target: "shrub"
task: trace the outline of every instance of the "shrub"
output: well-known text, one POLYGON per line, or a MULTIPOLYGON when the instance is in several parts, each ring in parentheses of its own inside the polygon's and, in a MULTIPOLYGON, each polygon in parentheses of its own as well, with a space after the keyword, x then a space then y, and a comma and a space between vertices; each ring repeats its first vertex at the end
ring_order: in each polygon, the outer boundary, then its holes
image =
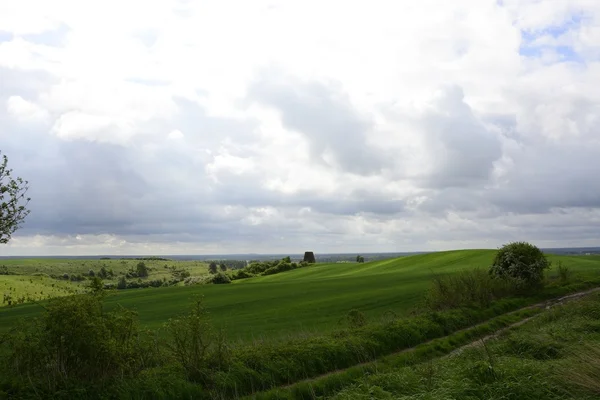
POLYGON ((514 242, 503 246, 497 253, 490 269, 491 274, 501 277, 506 277, 521 280, 527 286, 538 286, 543 284, 544 270, 550 268, 550 263, 539 248, 531 244, 524 242, 514 242))
POLYGON ((127 287, 127 281, 125 277, 121 276, 118 281, 117 285, 117 289, 126 289, 127 287))
POLYGON ((572 273, 571 269, 567 266, 562 263, 562 261, 559 261, 557 267, 559 275, 560 282, 564 284, 565 283, 566 283, 570 280, 572 273))
POLYGON ((202 297, 196 297, 189 313, 185 316, 169 320, 166 326, 171 340, 166 345, 176 360, 185 371, 188 379, 195 382, 207 382, 213 376, 215 368, 222 368, 227 362, 229 352, 222 334, 215 333, 208 318, 208 314, 204 306, 202 297))
POLYGON ((220 273, 215 274, 212 280, 212 283, 217 284, 226 284, 231 283, 231 279, 225 274, 222 272, 218 272, 220 273))
POLYGON ((133 375, 148 362, 150 356, 155 354, 154 349, 149 342, 142 340, 147 335, 140 335, 138 328, 136 314, 123 308, 108 313, 102 310, 102 296, 80 295, 53 299, 47 304, 43 316, 32 321, 16 330, 6 338, 7 352, 7 365, 17 378, 35 390, 51 391, 88 382, 106 381, 115 378, 133 375))
POLYGON ((144 277, 148 277, 149 274, 149 270, 145 263, 142 261, 140 261, 136 266, 136 270, 137 276, 142 278, 144 277))
POLYGON ((233 280, 248 278, 255 276, 255 275, 249 272, 244 269, 240 269, 235 272, 231 274, 231 279, 235 279, 233 280))
POLYGON ((346 316, 346 321, 347 323, 350 328, 359 328, 364 326, 367 324, 367 320, 365 314, 362 312, 356 309, 351 309, 346 316))

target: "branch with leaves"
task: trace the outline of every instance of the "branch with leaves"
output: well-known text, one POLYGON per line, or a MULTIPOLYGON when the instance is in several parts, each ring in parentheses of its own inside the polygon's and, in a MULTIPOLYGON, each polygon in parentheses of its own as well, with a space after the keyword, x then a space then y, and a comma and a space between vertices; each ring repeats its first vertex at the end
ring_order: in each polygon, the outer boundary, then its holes
POLYGON ((28 182, 19 177, 12 177, 12 170, 8 168, 8 158, 3 154, 0 166, 0 243, 4 244, 8 242, 15 231, 19 228, 30 211, 26 208, 30 200, 26 195, 29 188, 28 182))

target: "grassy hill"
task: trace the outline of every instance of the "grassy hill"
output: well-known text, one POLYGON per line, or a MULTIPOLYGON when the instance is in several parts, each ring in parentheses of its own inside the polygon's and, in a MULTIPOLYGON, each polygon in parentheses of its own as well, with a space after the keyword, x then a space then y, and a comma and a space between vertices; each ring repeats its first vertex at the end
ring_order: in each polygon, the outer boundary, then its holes
MULTIPOLYGON (((119 291, 105 301, 110 308, 118 304, 138 310, 142 326, 152 329, 158 329, 171 317, 186 311, 193 295, 202 294, 215 324, 223 328, 231 339, 246 340, 292 336, 306 332, 325 331, 335 328, 343 317, 352 309, 360 309, 370 320, 382 318, 387 311, 399 315, 406 314, 422 300, 434 274, 450 274, 465 268, 488 267, 492 261, 495 250, 460 250, 411 256, 360 264, 350 263, 320 264, 279 274, 236 281, 229 285, 205 285, 119 291)), ((20 317, 30 317, 39 313, 40 305, 28 304, 9 308, 0 308, 0 333, 13 326, 20 317)), ((600 258, 592 256, 550 256, 551 261, 561 261, 575 271, 591 274, 600 271, 600 258)))

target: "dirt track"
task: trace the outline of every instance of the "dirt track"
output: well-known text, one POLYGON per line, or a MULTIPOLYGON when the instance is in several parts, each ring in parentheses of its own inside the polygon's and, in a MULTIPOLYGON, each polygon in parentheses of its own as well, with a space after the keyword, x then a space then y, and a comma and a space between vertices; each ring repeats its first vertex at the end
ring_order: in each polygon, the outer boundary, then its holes
MULTIPOLYGON (((521 308, 508 313, 510 314, 529 309, 540 308, 549 309, 555 306, 563 304, 583 297, 596 292, 600 292, 600 287, 598 287, 564 296, 559 298, 551 299, 532 305, 521 308)), ((517 327, 526 323, 539 315, 532 316, 500 329, 491 334, 468 343, 439 358, 456 355, 468 348, 482 345, 485 341, 496 337, 506 331, 517 327)), ((363 363, 357 364, 347 368, 337 370, 308 379, 279 387, 279 389, 284 389, 289 388, 299 383, 315 381, 339 373, 343 372, 348 369, 356 367, 369 365, 378 362, 376 360, 363 363)), ((385 357, 391 357, 415 350, 413 346, 394 353, 384 356, 385 357)), ((451 334, 458 333, 472 329, 487 322, 482 323, 457 331, 451 334)), ((437 338, 420 344, 421 346, 442 338, 437 338)))

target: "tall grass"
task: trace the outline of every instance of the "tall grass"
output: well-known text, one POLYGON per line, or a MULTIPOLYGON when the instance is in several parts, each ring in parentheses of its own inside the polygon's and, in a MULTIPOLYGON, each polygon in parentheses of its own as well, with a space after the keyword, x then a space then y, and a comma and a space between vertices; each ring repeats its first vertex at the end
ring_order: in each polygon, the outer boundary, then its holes
POLYGON ((581 348, 574 352, 574 357, 576 361, 564 367, 559 370, 558 378, 562 380, 568 385, 586 392, 590 392, 600 396, 600 343, 587 343, 581 348))
POLYGON ((431 308, 435 310, 458 308, 459 307, 489 307, 495 300, 522 292, 522 286, 519 281, 512 279, 495 277, 491 275, 486 271, 480 268, 469 270, 465 270, 449 275, 437 275, 433 277, 431 286, 427 293, 425 303, 431 308))

